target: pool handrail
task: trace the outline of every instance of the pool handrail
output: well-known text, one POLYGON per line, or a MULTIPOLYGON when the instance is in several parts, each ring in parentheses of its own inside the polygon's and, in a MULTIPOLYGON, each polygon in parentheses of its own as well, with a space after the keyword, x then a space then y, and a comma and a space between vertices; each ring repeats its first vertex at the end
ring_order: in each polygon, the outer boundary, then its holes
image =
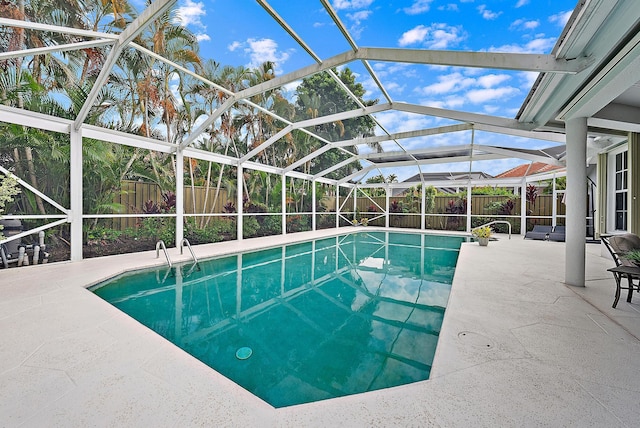
POLYGON ((506 224, 508 225, 509 235, 509 239, 511 239, 511 223, 505 220, 496 220, 492 221, 477 227, 471 229, 472 234, 474 230, 487 226, 489 226, 497 223, 501 223, 506 224))
POLYGON ((193 259, 195 263, 198 263, 198 260, 194 253, 194 252, 187 238, 183 238, 180 245, 180 253, 182 256, 184 246, 186 245, 190 252, 193 259))
POLYGON ((160 248, 162 248, 164 252, 167 261, 170 268, 172 267, 172 263, 168 254, 165 244, 163 240, 159 240, 156 245, 156 258, 159 258, 159 252, 160 248))

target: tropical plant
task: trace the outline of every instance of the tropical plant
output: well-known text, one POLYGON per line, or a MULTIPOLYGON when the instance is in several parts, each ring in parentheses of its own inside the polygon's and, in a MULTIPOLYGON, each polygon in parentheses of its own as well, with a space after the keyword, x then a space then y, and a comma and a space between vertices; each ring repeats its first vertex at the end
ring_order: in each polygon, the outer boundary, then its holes
MULTIPOLYGON (((20 193, 20 189, 17 182, 13 177, 6 176, 0 180, 0 218, 7 204, 12 202, 15 196, 20 193)), ((4 238, 2 231, 3 227, 0 223, 0 239, 4 238)))
POLYGON ((489 238, 491 235, 492 231, 490 227, 488 226, 482 226, 472 230, 472 235, 476 238, 489 238))
POLYGON ((625 253, 624 252, 623 258, 628 260, 637 265, 640 266, 640 249, 633 249, 629 251, 625 253))

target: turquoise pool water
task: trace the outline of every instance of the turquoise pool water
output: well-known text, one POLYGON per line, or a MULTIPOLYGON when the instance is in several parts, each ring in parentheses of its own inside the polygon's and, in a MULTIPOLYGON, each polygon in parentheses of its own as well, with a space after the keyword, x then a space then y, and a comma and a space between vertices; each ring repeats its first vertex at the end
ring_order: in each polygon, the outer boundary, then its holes
POLYGON ((406 233, 363 232, 201 261, 198 265, 184 264, 170 269, 166 266, 124 274, 93 287, 93 292, 273 406, 281 407, 375 390, 428 379, 449 294, 460 245, 466 238, 406 233))

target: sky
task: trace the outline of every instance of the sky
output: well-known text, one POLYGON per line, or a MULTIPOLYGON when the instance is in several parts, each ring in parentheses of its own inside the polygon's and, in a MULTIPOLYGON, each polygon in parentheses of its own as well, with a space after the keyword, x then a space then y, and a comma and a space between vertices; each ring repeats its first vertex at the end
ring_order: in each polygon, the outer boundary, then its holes
MULTIPOLYGON (((374 47, 549 54, 578 0, 328 0, 359 47, 374 47)), ((178 0, 175 19, 198 36, 201 55, 225 65, 254 67, 267 60, 275 62, 278 76, 316 62, 269 15, 256 0, 178 0)), ((535 80, 538 73, 378 62, 372 60, 371 65, 393 100, 462 111, 514 118, 535 80)), ((270 0, 269 4, 292 28, 320 58, 325 59, 350 50, 350 46, 318 0, 270 0)), ((425 128, 450 124, 448 120, 396 112, 387 112, 375 115, 381 125, 375 133, 425 128)), ((548 147, 551 143, 480 132, 475 132, 474 143, 517 147, 538 148, 548 147)), ((402 141, 407 149, 470 143, 470 131, 418 139, 402 141)), ((386 101, 370 76, 360 62, 348 64, 368 91, 364 98, 386 101)), ((496 174, 524 162, 505 160, 488 163, 474 162, 473 169, 496 174)), ((429 171, 466 170, 468 166, 443 164, 431 167, 429 171)), ((388 143, 385 150, 397 150, 393 143, 388 143)), ((416 171, 403 171, 402 176, 413 175, 416 171)))

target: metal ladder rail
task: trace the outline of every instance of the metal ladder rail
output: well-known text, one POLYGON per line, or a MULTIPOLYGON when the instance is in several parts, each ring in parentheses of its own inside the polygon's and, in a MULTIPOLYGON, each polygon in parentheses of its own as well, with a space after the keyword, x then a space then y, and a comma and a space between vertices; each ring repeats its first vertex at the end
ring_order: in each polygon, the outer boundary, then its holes
POLYGON ((189 239, 183 238, 180 245, 180 254, 183 254, 183 249, 185 245, 186 245, 191 254, 192 257, 195 263, 198 263, 198 260, 194 253, 194 252, 188 240, 189 239))
POLYGON ((161 240, 157 242, 156 247, 156 258, 159 258, 159 252, 160 248, 162 248, 164 252, 167 261, 170 268, 172 267, 172 263, 167 250, 165 244, 163 240, 161 240))
POLYGON ((511 225, 508 221, 502 220, 495 220, 493 221, 492 221, 482 225, 471 229, 471 232, 473 232, 473 230, 478 229, 482 227, 489 226, 493 224, 500 223, 506 224, 508 225, 509 235, 509 239, 511 239, 511 233, 512 235, 511 229, 511 225))

